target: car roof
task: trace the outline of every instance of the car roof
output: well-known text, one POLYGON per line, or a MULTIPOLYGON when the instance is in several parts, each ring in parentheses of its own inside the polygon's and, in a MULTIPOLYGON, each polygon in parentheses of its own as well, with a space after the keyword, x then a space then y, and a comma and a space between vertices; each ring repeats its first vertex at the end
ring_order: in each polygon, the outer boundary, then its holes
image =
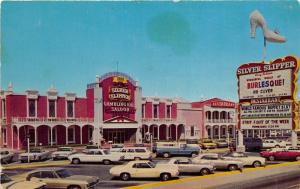
POLYGON ((29 173, 41 171, 56 171, 65 169, 66 168, 58 167, 46 167, 44 168, 38 168, 29 172, 29 173))

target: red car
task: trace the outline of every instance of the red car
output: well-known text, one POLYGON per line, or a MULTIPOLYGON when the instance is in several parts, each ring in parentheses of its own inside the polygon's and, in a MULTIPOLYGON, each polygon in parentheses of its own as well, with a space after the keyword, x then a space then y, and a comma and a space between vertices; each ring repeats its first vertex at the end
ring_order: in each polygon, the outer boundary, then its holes
POLYGON ((270 160, 270 161, 279 160, 300 160, 300 152, 296 151, 289 151, 285 149, 281 149, 283 150, 273 151, 266 151, 260 152, 260 154, 261 156, 266 158, 270 160))

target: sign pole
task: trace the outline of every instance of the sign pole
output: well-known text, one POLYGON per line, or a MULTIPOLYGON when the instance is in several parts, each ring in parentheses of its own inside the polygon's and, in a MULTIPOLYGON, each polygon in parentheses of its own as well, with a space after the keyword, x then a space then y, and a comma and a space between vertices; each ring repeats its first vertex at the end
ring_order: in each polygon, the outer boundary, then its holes
POLYGON ((27 158, 28 162, 27 163, 31 162, 30 161, 30 154, 29 156, 30 148, 30 138, 28 134, 27 137, 27 156, 28 160, 27 158))

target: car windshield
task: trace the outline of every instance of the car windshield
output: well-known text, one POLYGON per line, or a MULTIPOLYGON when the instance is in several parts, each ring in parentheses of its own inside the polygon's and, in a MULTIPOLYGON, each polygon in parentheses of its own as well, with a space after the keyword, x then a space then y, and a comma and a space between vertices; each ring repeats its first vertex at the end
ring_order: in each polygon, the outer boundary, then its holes
POLYGON ((5 174, 1 174, 1 184, 7 183, 11 181, 13 181, 5 174))
POLYGON ((43 150, 40 149, 30 149, 30 153, 39 153, 43 150))
POLYGON ((156 165, 152 162, 148 162, 149 165, 153 168, 155 168, 156 165))
POLYGON ((72 175, 69 171, 65 169, 63 169, 56 171, 56 172, 60 178, 64 178, 69 177, 72 175))
POLYGON ((72 151, 72 148, 58 148, 58 151, 72 151))

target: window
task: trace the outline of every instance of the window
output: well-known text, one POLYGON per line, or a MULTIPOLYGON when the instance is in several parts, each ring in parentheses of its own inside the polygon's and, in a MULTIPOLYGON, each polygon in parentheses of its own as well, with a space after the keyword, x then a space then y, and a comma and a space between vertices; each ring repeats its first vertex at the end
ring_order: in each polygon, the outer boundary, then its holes
POLYGON ((145 153, 147 151, 144 149, 136 149, 135 151, 138 153, 145 153))
POLYGON ((72 142, 70 143, 75 142, 75 128, 68 128, 68 142, 72 142))
POLYGON ((55 172, 49 171, 42 171, 41 174, 41 178, 57 178, 57 176, 53 173, 55 172))
POLYGON ((56 117, 55 105, 55 101, 53 100, 49 100, 49 107, 48 105, 49 111, 49 117, 56 117))
POLYGON ((93 129, 94 128, 90 127, 88 129, 88 137, 89 141, 92 140, 93 133, 93 129))
POLYGON ((145 118, 145 104, 142 104, 142 118, 145 118))
POLYGON ((195 130, 194 132, 194 126, 191 126, 191 136, 194 136, 195 132, 194 134, 195 130))
POLYGON ((34 99, 30 99, 28 100, 29 112, 28 110, 29 114, 28 113, 29 117, 36 117, 36 109, 35 100, 34 99))
POLYGON ((3 99, 1 105, 2 103, 2 117, 6 117, 6 103, 5 99, 3 99))
POLYGON ((33 177, 36 178, 41 178, 41 174, 40 173, 42 172, 36 172, 31 174, 27 177, 26 181, 27 180, 29 180, 33 177))
POLYGON ((167 105, 167 111, 166 116, 167 118, 171 118, 171 105, 167 105))
POLYGON ((6 144, 7 142, 7 132, 6 128, 3 128, 2 131, 3 143, 6 144))
MULTIPOLYGON (((1 180, 1 182, 0 183, 3 184, 13 181, 5 174, 1 174, 1 178, 0 176, 1 180)), ((9 188, 9 185, 8 186, 9 188)))
POLYGON ((32 143, 36 142, 35 141, 35 132, 33 128, 29 128, 28 131, 29 137, 29 141, 32 143))
POLYGON ((95 151, 95 154, 98 155, 103 155, 101 151, 95 151))
POLYGON ((151 168, 151 166, 146 163, 138 163, 136 168, 151 168))
POLYGON ((128 149, 128 153, 134 153, 135 152, 134 149, 128 149))
POLYGON ((154 107, 153 110, 154 111, 153 114, 154 112, 153 116, 154 118, 158 118, 158 105, 156 104, 152 107, 154 107))
POLYGON ((217 157, 209 156, 204 156, 200 159, 213 160, 217 160, 218 158, 217 157))
POLYGON ((73 118, 74 116, 74 105, 73 101, 67 101, 67 117, 73 118))
POLYGON ((58 170, 56 171, 57 175, 59 175, 60 178, 64 178, 72 176, 72 175, 69 171, 65 169, 60 169, 62 170, 58 170))

